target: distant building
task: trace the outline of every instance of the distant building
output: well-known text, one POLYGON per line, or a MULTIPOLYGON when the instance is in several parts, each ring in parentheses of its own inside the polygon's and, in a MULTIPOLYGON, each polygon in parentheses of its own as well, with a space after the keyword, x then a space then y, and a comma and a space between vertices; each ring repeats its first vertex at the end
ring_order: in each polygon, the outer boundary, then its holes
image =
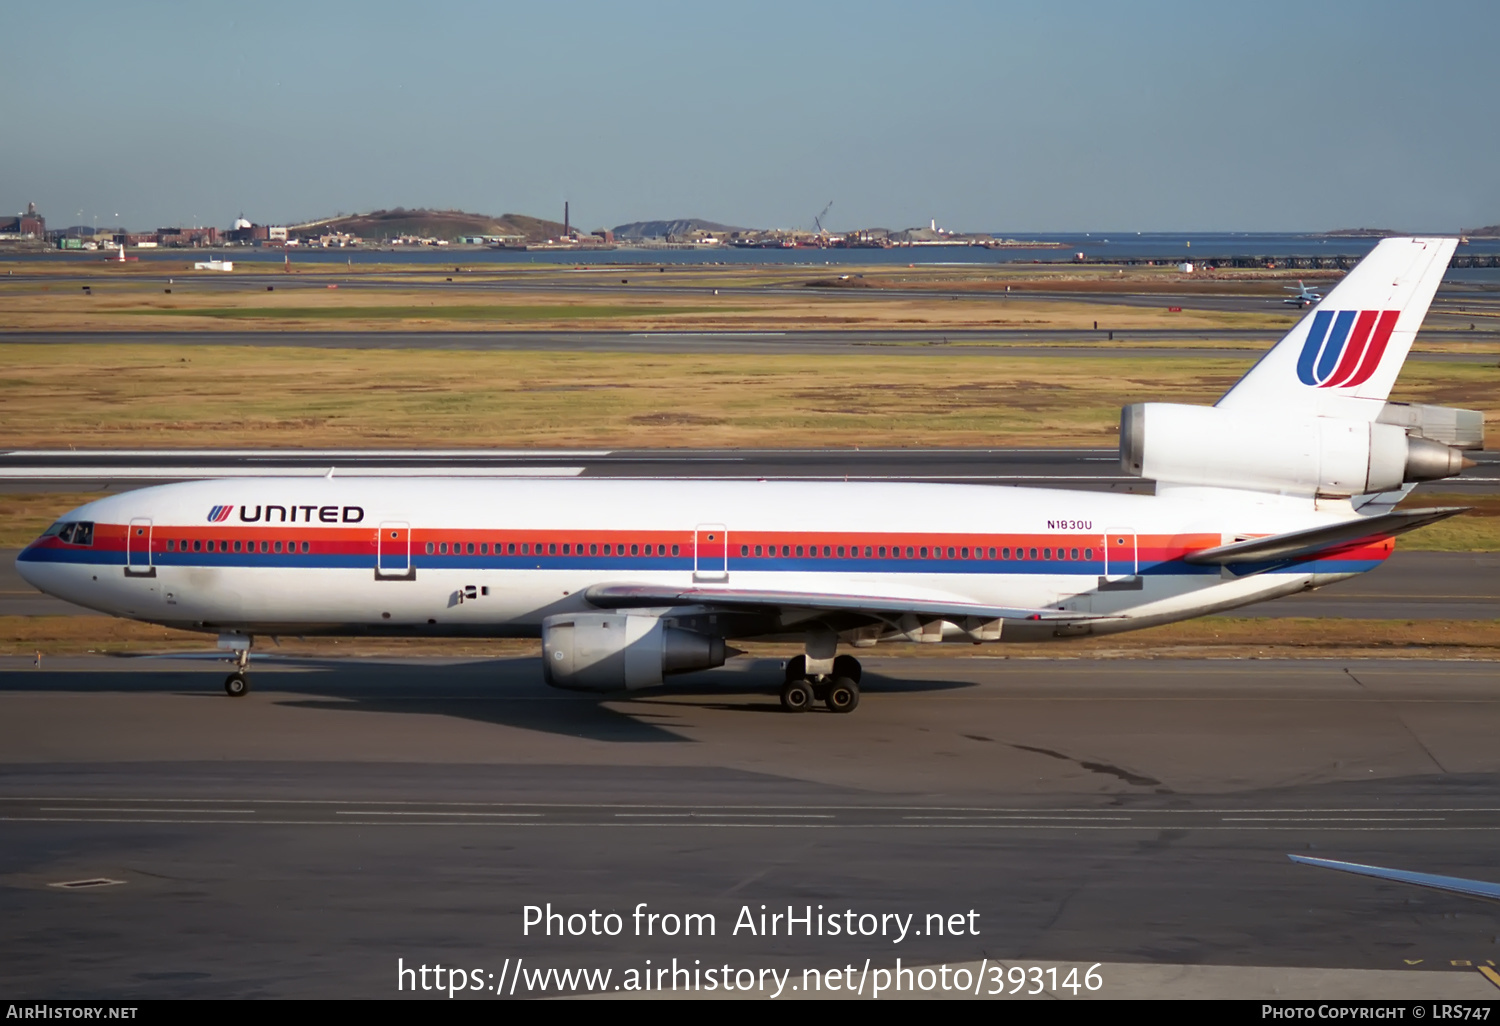
POLYGON ((269 240, 270 230, 268 226, 243 223, 245 219, 241 218, 235 222, 235 226, 224 233, 223 237, 225 242, 241 244, 252 244, 269 240))
POLYGON ((302 243, 309 246, 318 246, 324 248, 348 248, 357 247, 363 242, 361 238, 353 234, 334 232, 313 237, 303 238, 302 243))
POLYGON ((26 212, 10 218, 0 218, 0 234, 39 239, 46 238, 45 220, 37 211, 34 203, 28 203, 26 212))
POLYGON ((231 228, 222 233, 222 238, 225 243, 248 245, 255 245, 267 243, 286 244, 289 238, 288 228, 284 226, 272 226, 256 224, 241 216, 236 219, 231 228))
POLYGON ((156 240, 161 246, 180 247, 201 247, 218 245, 219 232, 216 227, 179 228, 159 228, 156 233, 156 240))

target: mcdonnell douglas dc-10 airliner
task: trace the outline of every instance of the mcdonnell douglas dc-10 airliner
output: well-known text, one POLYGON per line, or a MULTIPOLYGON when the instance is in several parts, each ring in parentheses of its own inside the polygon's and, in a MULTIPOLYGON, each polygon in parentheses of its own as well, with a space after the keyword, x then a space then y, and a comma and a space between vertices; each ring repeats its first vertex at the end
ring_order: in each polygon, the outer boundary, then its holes
POLYGON ((1395 535, 1462 511, 1454 508, 1394 510, 1415 483, 1448 477, 1471 465, 1454 444, 1476 447, 1483 420, 1476 413, 1386 401, 1457 244, 1447 237, 1385 239, 1213 406, 1140 403, 1122 413, 1120 451, 1125 470, 1156 482, 1154 495, 915 483, 558 479, 237 479, 171 484, 116 495, 73 509, 18 556, 21 576, 50 595, 114 615, 217 635, 239 664, 224 684, 229 695, 245 694, 250 645, 257 634, 541 638, 544 678, 557 687, 603 692, 657 686, 666 675, 721 666, 739 639, 799 640, 806 653, 788 661, 780 699, 787 710, 851 711, 859 702, 860 663, 839 645, 860 649, 883 642, 1030 642, 1107 634, 1164 624, 1320 587, 1372 569, 1391 553, 1395 535))

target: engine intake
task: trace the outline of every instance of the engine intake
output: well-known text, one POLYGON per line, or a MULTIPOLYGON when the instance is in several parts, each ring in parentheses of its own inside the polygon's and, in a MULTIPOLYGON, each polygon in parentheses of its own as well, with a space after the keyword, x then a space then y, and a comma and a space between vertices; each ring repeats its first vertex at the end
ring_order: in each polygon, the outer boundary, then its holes
POLYGON ((1128 406, 1121 412, 1120 461, 1125 472, 1167 483, 1199 485, 1325 497, 1344 497, 1392 490, 1404 483, 1449 478, 1471 464, 1457 449, 1426 438, 1412 436, 1400 425, 1322 417, 1249 416, 1215 407, 1152 403, 1128 406))
POLYGON ((641 688, 661 683, 665 675, 714 668, 724 664, 727 650, 723 639, 665 625, 659 616, 635 613, 581 613, 549 616, 542 623, 543 670, 548 685, 572 690, 607 691, 641 688))

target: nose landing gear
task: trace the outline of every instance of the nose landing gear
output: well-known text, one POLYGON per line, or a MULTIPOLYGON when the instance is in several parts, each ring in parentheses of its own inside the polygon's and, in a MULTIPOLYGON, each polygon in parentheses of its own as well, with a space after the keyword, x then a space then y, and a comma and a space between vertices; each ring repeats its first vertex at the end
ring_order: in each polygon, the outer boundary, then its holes
POLYGON ((250 651, 247 638, 245 643, 242 647, 237 645, 234 651, 237 668, 224 680, 224 689, 229 697, 242 697, 250 691, 250 684, 246 672, 250 651))

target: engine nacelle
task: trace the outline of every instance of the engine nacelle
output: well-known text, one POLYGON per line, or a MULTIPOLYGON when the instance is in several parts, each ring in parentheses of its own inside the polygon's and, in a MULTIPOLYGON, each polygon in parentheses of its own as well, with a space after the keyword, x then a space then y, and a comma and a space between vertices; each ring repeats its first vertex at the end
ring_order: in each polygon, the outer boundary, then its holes
POLYGON ((572 690, 609 691, 640 688, 660 684, 666 674, 696 671, 721 666, 725 662, 726 648, 723 639, 665 625, 659 616, 637 613, 602 613, 558 614, 544 619, 542 626, 543 669, 548 685, 572 690))
POLYGON ((1409 436, 1401 426, 1323 417, 1282 416, 1273 413, 1251 416, 1214 407, 1153 403, 1132 405, 1122 410, 1120 450, 1124 471, 1161 482, 1244 489, 1309 496, 1342 497, 1392 490, 1407 482, 1434 480, 1458 474, 1469 463, 1458 450, 1429 439, 1409 436))

